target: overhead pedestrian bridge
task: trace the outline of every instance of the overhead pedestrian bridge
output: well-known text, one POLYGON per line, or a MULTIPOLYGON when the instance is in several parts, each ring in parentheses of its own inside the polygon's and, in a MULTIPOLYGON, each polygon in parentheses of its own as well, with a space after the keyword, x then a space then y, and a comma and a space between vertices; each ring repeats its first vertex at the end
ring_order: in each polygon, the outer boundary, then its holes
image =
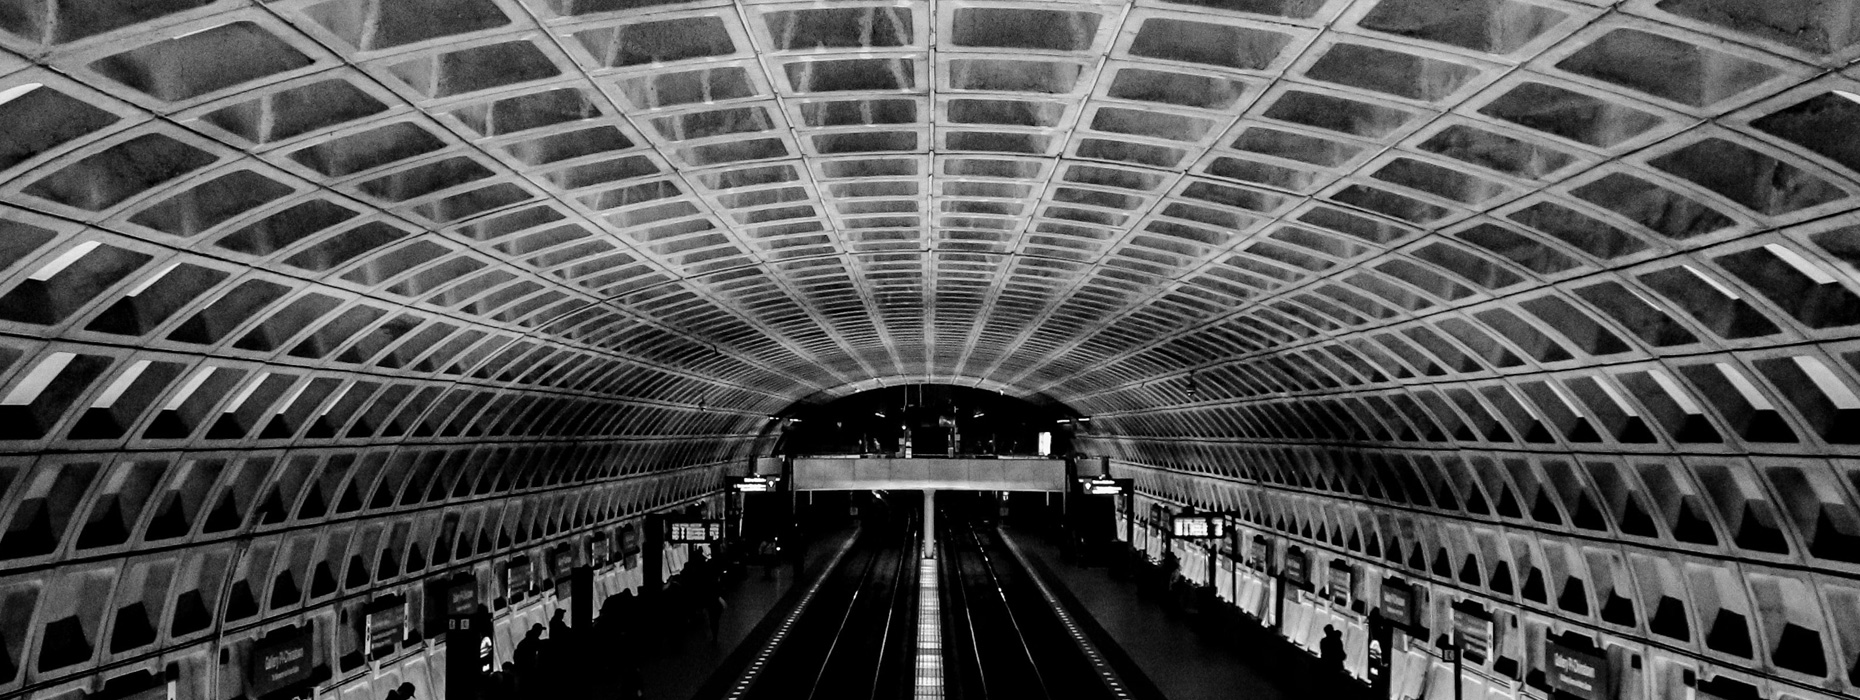
POLYGON ((798 491, 849 490, 886 490, 909 489, 999 491, 1036 491, 1063 492, 1066 487, 1066 462, 1060 459, 968 458, 811 457, 793 459, 791 488, 798 491))

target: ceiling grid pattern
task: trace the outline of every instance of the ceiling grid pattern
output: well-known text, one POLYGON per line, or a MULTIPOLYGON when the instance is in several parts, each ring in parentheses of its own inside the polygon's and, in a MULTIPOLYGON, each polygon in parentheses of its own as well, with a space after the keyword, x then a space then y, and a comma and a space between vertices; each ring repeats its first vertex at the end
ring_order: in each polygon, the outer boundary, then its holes
MULTIPOLYGON (((1860 624, 1829 611, 1860 601, 1859 572, 1833 552, 1860 533, 1860 336, 1860 14, 1839 0, 1141 0, 1135 2, 506 0, 22 0, 0 5, 0 472, 0 618, 32 620, 28 637, 1 637, 0 693, 55 687, 198 638, 162 636, 79 662, 37 665, 53 625, 101 650, 115 628, 25 592, 188 564, 225 543, 217 534, 142 563, 117 548, 155 527, 154 495, 193 485, 231 504, 229 537, 257 533, 261 498, 310 503, 310 480, 346 489, 350 463, 383 465, 357 490, 386 500, 354 514, 356 527, 386 526, 393 510, 516 492, 515 482, 414 497, 406 479, 532 463, 621 489, 658 469, 705 474, 636 498, 640 509, 701 492, 709 466, 755 453, 787 406, 900 382, 948 382, 1061 401, 1092 418, 1094 446, 1154 470, 1145 489, 1216 501, 1325 542, 1351 518, 1401 554, 1436 548, 1477 560, 1480 595, 1514 601, 1490 586, 1507 536, 1538 533, 1577 553, 1605 531, 1651 568, 1606 579, 1667 591, 1696 617, 1714 604, 1758 626, 1747 655, 1660 637, 1646 596, 1636 623, 1595 628, 1766 674, 1796 692, 1854 693, 1860 624), (1810 631, 1829 662, 1819 675, 1773 662, 1788 625, 1810 631), (1526 501, 1547 492, 1559 522, 1470 509, 1471 492, 1496 503, 1507 488, 1526 501), (1688 542, 1673 529, 1689 507, 1722 546, 1688 542), (114 517, 122 541, 94 550, 78 540, 114 517), (1581 493, 1592 487, 1604 529, 1581 531, 1581 493), (1629 532, 1628 501, 1669 521, 1629 532), (1704 571, 1675 589, 1665 571, 1704 571)), ((1601 563, 1564 568, 1599 588, 1601 563)), ((350 527, 316 514, 303 527, 350 527)))

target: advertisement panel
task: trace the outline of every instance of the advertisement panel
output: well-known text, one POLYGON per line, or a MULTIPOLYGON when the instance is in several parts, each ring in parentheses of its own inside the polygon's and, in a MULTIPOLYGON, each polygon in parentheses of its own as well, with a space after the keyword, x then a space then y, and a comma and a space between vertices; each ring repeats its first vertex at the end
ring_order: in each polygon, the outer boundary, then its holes
POLYGON ((1299 547, 1293 546, 1287 548, 1286 552, 1283 575, 1287 582, 1298 587, 1308 589, 1311 585, 1309 566, 1309 555, 1299 547))
POLYGON ((296 629, 260 641, 254 645, 250 658, 251 666, 248 677, 249 695, 259 697, 308 681, 312 672, 312 649, 313 637, 307 624, 296 629))
POLYGON ((1252 568, 1262 571, 1267 571, 1272 554, 1271 541, 1263 535, 1255 535, 1251 540, 1247 556, 1247 564, 1252 568))
POLYGON ((1567 647, 1547 638, 1545 644, 1546 671, 1547 681, 1552 689, 1586 700, 1603 700, 1608 667, 1605 657, 1567 647))
POLYGON ((380 659, 392 654, 405 638, 406 614, 404 600, 398 596, 379 599, 369 605, 365 618, 365 622, 369 653, 372 658, 380 659))
POLYGON ((638 566, 642 547, 639 529, 635 524, 630 523, 622 526, 619 533, 622 561, 622 567, 630 569, 638 566))
POLYGON ((1455 642, 1468 662, 1477 664, 1486 662, 1490 657, 1493 632, 1493 617, 1477 604, 1469 601, 1462 601, 1453 605, 1453 630, 1455 642))
POLYGON ((528 556, 519 556, 511 559, 505 573, 505 595, 510 602, 520 601, 527 596, 532 584, 532 574, 530 562, 528 556))

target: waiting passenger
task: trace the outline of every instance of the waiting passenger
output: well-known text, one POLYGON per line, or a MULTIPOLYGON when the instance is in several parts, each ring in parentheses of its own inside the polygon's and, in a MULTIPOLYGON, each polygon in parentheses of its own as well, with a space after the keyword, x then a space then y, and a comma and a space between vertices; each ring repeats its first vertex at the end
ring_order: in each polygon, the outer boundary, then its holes
POLYGON ((537 623, 532 625, 525 637, 518 645, 515 651, 515 655, 519 673, 527 679, 536 678, 541 666, 544 642, 543 637, 546 628, 541 624, 537 623))
POLYGON ((1346 673, 1344 666, 1346 655, 1342 633, 1330 625, 1325 625, 1324 630, 1324 636, 1319 645, 1320 658, 1325 668, 1339 675, 1346 673))

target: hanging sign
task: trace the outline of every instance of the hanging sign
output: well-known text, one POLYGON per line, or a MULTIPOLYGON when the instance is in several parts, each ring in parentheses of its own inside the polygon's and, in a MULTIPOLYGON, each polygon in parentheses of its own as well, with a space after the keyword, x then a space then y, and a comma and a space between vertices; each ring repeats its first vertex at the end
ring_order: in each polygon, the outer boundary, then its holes
POLYGON ((1334 559, 1330 564, 1327 571, 1328 575, 1327 585, 1329 601, 1337 605, 1347 608, 1351 604, 1354 584, 1355 572, 1347 563, 1334 559))
POLYGON ((1255 535, 1252 540, 1248 552, 1248 565, 1252 568, 1262 571, 1266 570, 1271 556, 1271 541, 1263 535, 1255 535))
POLYGON ((1103 477, 1081 479, 1085 495, 1102 495, 1119 496, 1131 494, 1133 486, 1133 479, 1126 478, 1122 479, 1103 477))
POLYGON ((734 491, 740 493, 748 493, 771 492, 778 490, 781 477, 777 475, 767 475, 765 476, 733 477, 729 479, 730 488, 734 491))
POLYGON ((1608 667, 1605 657, 1567 647, 1547 639, 1545 645, 1546 671, 1547 681, 1552 689, 1586 700, 1603 700, 1608 667))
POLYGON ((312 672, 312 649, 313 637, 307 624, 294 631, 255 643, 252 653, 248 694, 254 697, 259 697, 309 680, 312 672))

